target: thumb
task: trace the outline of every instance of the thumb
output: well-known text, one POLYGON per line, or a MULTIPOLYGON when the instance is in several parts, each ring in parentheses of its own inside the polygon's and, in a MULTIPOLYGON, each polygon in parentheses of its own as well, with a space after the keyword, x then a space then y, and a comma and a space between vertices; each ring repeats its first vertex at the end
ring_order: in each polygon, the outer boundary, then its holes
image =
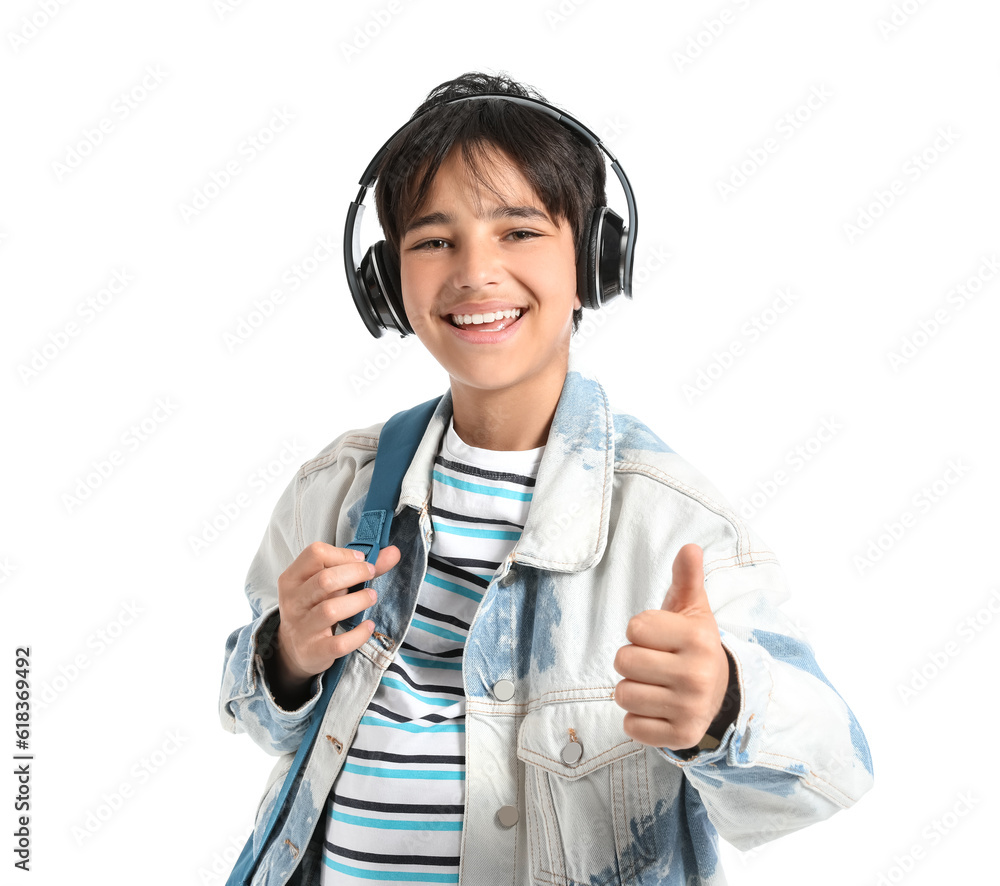
POLYGON ((709 608, 704 582, 703 551, 697 544, 691 543, 682 547, 678 552, 673 563, 672 582, 664 599, 661 609, 673 612, 681 612, 692 608, 703 609, 709 608))
POLYGON ((390 545, 380 550, 375 565, 376 569, 375 576, 380 576, 396 565, 399 561, 401 557, 401 553, 398 547, 394 545, 390 545))

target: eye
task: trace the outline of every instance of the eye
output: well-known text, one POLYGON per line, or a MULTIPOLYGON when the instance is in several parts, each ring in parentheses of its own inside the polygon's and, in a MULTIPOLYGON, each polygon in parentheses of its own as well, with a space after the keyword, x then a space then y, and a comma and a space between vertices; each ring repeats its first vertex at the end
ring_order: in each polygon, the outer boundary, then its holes
POLYGON ((411 247, 414 250, 418 250, 433 251, 448 247, 448 241, 440 238, 432 238, 420 242, 411 247))
POLYGON ((538 232, 529 230, 516 230, 507 235, 512 239, 516 241, 526 241, 541 236, 538 232))

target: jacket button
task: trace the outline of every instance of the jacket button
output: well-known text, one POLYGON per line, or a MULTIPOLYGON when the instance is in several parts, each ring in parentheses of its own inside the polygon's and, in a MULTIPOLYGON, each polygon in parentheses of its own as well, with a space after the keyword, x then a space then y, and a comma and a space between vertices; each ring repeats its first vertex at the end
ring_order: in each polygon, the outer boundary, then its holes
POLYGON ((510 828, 516 825, 519 818, 519 814, 517 808, 511 805, 505 805, 500 808, 497 813, 497 819, 500 825, 505 828, 510 828))
POLYGON ((516 576, 512 568, 499 581, 500 586, 504 587, 508 587, 515 582, 516 576))
POLYGON ((578 741, 572 740, 565 745, 561 751, 561 758, 564 763, 571 766, 576 765, 582 759, 583 753, 582 744, 578 741))
POLYGON ((508 701, 515 696, 515 685, 511 680, 502 679, 493 684, 492 692, 496 700, 501 701, 508 701))

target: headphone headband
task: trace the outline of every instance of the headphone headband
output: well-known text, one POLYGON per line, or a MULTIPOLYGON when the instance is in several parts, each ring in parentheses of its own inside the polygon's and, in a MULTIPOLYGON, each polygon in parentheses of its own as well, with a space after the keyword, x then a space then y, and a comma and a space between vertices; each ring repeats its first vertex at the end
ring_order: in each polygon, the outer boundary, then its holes
POLYGON ((346 275, 353 299, 366 326, 374 337, 380 337, 384 328, 395 328, 403 335, 413 332, 405 318, 400 293, 393 293, 386 271, 373 256, 374 247, 361 256, 360 231, 366 193, 376 182, 378 168, 396 137, 438 107, 470 101, 496 99, 527 107, 553 118, 606 156, 624 191, 628 212, 628 224, 622 228, 618 216, 603 206, 596 210, 589 237, 592 249, 588 252, 587 267, 594 273, 580 275, 588 278, 587 290, 593 290, 592 298, 583 300, 586 306, 596 308, 620 292, 632 298, 632 275, 637 227, 637 211, 632 188, 616 157, 593 131, 571 115, 539 99, 505 94, 485 93, 452 99, 409 119, 388 138, 369 163, 359 181, 360 191, 348 208, 343 243, 346 275), (617 246, 617 268, 610 265, 604 252, 617 246), (365 277, 371 277, 367 293, 365 277), (620 231, 620 243, 613 242, 620 231), (608 215, 608 225, 603 224, 608 215), (590 255, 596 249, 598 254, 590 255))

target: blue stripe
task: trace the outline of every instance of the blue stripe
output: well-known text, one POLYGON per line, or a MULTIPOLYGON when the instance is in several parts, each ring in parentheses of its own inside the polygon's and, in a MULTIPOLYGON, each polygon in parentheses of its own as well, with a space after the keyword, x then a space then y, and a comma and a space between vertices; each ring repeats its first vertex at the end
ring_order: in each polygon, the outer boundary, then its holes
POLYGON ((477 602, 481 601, 483 594, 454 583, 446 581, 428 573, 425 577, 425 581, 429 584, 442 588, 477 602))
POLYGON ((532 493, 518 492, 502 488, 467 482, 453 478, 435 470, 432 477, 445 485, 467 491, 491 496, 531 502, 532 493))
POLYGON ((414 618, 411 624, 420 628, 430 633, 449 639, 464 643, 466 639, 465 635, 444 629, 423 620, 414 618))
POLYGON ((343 769, 348 772, 368 777, 403 779, 439 780, 465 780, 465 771, 443 770, 423 770, 391 769, 361 766, 353 763, 345 763, 343 769))
POLYGON ((405 830, 456 831, 462 831, 463 822, 457 821, 381 819, 351 815, 335 809, 331 811, 331 816, 334 820, 363 827, 372 827, 382 829, 405 830))
POLYGON ((465 733, 465 724, 451 724, 447 723, 422 725, 413 723, 399 723, 392 721, 376 719, 375 717, 366 716, 361 718, 361 724, 392 728, 414 733, 456 732, 465 733))
POLYGON ((511 541, 516 541, 520 538, 521 533, 517 532, 494 530, 484 530, 468 528, 463 528, 451 526, 438 526, 437 531, 448 534, 477 538, 497 539, 511 541))
POLYGON ((421 658, 405 654, 400 652, 399 657, 408 664, 418 667, 433 668, 462 671, 462 666, 461 662, 441 661, 421 658))
POLYGON ((428 704, 440 706, 451 706, 460 700, 457 698, 450 699, 444 698, 439 698, 426 696, 419 693, 404 683, 393 678, 383 677, 381 684, 407 693, 413 697, 428 704))
POLYGON ((459 882, 457 874, 436 873, 428 872, 383 871, 367 870, 344 865, 324 856, 325 864, 336 871, 357 877, 361 879, 378 880, 389 880, 413 882, 444 883, 455 884, 459 882))

